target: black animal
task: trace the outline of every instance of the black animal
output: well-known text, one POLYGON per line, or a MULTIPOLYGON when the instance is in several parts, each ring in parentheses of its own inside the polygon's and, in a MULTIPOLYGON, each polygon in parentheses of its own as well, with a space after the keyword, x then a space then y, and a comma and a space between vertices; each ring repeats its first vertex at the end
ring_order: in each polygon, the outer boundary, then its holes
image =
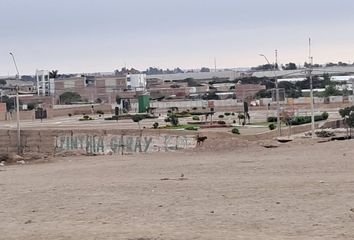
POLYGON ((197 145, 201 145, 207 138, 206 136, 197 136, 197 145))

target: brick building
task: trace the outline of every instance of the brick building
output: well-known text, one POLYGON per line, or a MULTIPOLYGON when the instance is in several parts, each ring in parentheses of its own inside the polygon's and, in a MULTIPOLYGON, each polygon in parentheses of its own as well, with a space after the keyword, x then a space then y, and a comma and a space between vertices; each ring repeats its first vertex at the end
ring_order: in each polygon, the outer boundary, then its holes
POLYGON ((74 92, 78 93, 81 97, 83 99, 93 102, 97 101, 99 99, 105 102, 111 103, 115 101, 115 97, 120 93, 125 91, 127 87, 126 76, 110 76, 108 77, 75 77, 55 80, 55 98, 59 100, 59 96, 65 92, 74 92))

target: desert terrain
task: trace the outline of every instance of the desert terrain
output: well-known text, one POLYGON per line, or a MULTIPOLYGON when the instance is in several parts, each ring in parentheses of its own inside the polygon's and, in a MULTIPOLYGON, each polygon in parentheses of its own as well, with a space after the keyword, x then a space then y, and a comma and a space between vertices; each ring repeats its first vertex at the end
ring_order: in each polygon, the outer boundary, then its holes
POLYGON ((276 148, 264 148, 259 143, 233 139, 223 140, 208 139, 203 145, 195 149, 181 152, 159 153, 117 156, 76 156, 52 159, 45 163, 0 166, 0 239, 7 240, 23 239, 27 240, 52 239, 58 240, 95 239, 152 240, 211 239, 354 239, 354 141, 344 141, 320 143, 310 140, 297 140, 289 144, 283 144, 276 148))

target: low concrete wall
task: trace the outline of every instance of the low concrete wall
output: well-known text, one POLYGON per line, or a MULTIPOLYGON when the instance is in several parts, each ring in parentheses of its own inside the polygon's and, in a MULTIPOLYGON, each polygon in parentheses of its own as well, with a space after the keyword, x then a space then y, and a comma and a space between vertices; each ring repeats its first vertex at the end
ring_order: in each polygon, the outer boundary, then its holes
MULTIPOLYGON (((91 114, 92 112, 92 110, 91 105, 85 105, 87 106, 71 107, 55 109, 48 109, 48 118, 67 116, 68 116, 69 113, 73 115, 81 115, 85 113, 86 114, 91 114)), ((112 112, 112 106, 110 105, 104 104, 106 105, 95 105, 93 109, 93 110, 95 114, 98 110, 103 112, 107 114, 111 114, 112 112)))
MULTIPOLYGON (((292 126, 291 128, 287 127, 282 129, 282 136, 285 136, 294 135, 311 131, 311 124, 303 124, 305 125, 292 126)), ((269 131, 267 132, 254 135, 242 136, 245 139, 251 141, 264 140, 275 139, 277 136, 277 130, 272 130, 274 131, 269 131)), ((344 128, 343 121, 341 120, 336 120, 334 121, 320 122, 316 122, 315 124, 315 128, 317 129, 321 128, 325 129, 326 128, 333 128, 331 129, 340 128, 344 128)))
MULTIPOLYGON (((169 133, 157 131, 121 130, 112 130, 108 131, 104 130, 23 130, 21 133, 21 151, 24 153, 29 152, 49 154, 50 155, 70 151, 79 151, 88 154, 128 154, 154 152, 162 152, 173 151, 192 148, 196 147, 196 139, 194 134, 187 134, 180 132, 173 132, 169 133)), ((0 133, 0 153, 10 153, 17 152, 17 132, 13 130, 2 130, 0 133)))

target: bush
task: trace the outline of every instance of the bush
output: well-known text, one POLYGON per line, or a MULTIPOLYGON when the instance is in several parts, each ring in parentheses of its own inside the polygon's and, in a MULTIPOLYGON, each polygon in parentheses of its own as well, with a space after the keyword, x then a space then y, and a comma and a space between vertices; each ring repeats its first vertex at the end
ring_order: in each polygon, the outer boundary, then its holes
POLYGON ((233 120, 233 124, 236 124, 236 120, 233 120))
POLYGON ((230 114, 233 116, 235 116, 235 113, 233 112, 230 114))
POLYGON ((194 110, 194 111, 198 109, 197 107, 193 107, 192 110, 194 110))
POLYGON ((322 115, 323 120, 327 120, 329 116, 330 115, 326 112, 323 112, 322 115))
POLYGON ((104 112, 102 110, 98 110, 97 109, 96 114, 103 115, 104 115, 104 112))
POLYGON ((235 134, 239 135, 240 133, 238 128, 233 128, 231 132, 234 134, 235 134))
POLYGON ((158 128, 159 124, 160 123, 156 122, 154 123, 153 124, 153 128, 156 129, 158 128))
POLYGON ((104 118, 104 120, 117 120, 120 118, 117 116, 113 115, 112 117, 104 118))
POLYGON ((133 115, 132 118, 133 121, 136 122, 141 122, 139 121, 143 120, 143 116, 139 115, 133 115))
POLYGON ((268 117, 267 120, 267 122, 277 122, 277 117, 268 117))
POLYGON ((127 109, 123 109, 123 113, 126 113, 124 114, 128 113, 128 110, 127 109))
POLYGON ((68 113, 68 116, 71 117, 73 115, 70 113, 68 113))
POLYGON ((276 125, 272 123, 270 124, 268 125, 270 126, 268 126, 270 130, 275 130, 276 129, 276 125))
POLYGON ((221 125, 225 125, 227 123, 225 121, 219 120, 217 123, 221 125))
POLYGON ((317 137, 326 138, 330 137, 334 137, 335 135, 335 133, 328 131, 323 130, 319 131, 316 131, 315 133, 317 137))
POLYGON ((201 119, 197 116, 193 116, 193 118, 192 119, 196 121, 199 121, 201 119))
POLYGON ((186 130, 197 131, 198 129, 198 127, 193 126, 189 126, 184 128, 186 130))
POLYGON ((95 120, 93 118, 87 115, 85 115, 80 119, 78 120, 80 121, 84 121, 95 120))
POLYGON ((28 103, 27 106, 27 110, 32 110, 36 108, 37 106, 37 104, 33 103, 28 103))
POLYGON ((224 115, 220 115, 217 117, 221 118, 224 118, 224 115))
POLYGON ((226 116, 230 116, 232 114, 228 112, 225 112, 224 115, 226 116))

